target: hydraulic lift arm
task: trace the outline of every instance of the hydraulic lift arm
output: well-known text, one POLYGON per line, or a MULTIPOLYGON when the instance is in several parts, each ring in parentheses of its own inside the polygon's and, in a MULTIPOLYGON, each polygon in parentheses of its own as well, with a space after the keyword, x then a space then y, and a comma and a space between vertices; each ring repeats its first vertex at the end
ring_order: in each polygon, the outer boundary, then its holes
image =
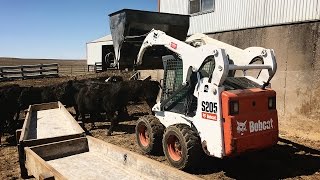
POLYGON ((141 66, 144 53, 148 47, 159 45, 163 45, 168 49, 177 54, 183 63, 183 81, 184 85, 187 82, 188 72, 190 69, 194 72, 197 72, 200 67, 205 60, 209 57, 215 57, 215 72, 214 70, 215 75, 213 77, 213 81, 217 86, 221 85, 227 76, 229 70, 228 67, 229 65, 227 56, 223 49, 215 49, 212 45, 208 45, 202 46, 198 48, 192 46, 184 42, 178 40, 165 34, 164 32, 157 30, 152 30, 146 37, 142 45, 138 54, 136 64, 141 66))
POLYGON ((144 53, 148 47, 159 45, 163 45, 168 49, 177 54, 183 63, 183 83, 187 83, 188 72, 191 67, 193 72, 197 72, 200 67, 205 60, 210 57, 215 59, 215 68, 212 77, 213 83, 219 86, 223 83, 229 72, 229 70, 240 70, 245 71, 251 69, 261 69, 259 76, 254 78, 263 88, 269 84, 275 73, 277 68, 276 60, 272 49, 267 49, 260 47, 250 47, 244 50, 211 38, 202 34, 189 37, 187 42, 201 41, 203 43, 198 47, 192 46, 185 42, 180 41, 168 35, 161 31, 152 29, 145 39, 138 54, 136 64, 141 66, 144 53), (251 64, 257 58, 262 60, 263 64, 251 64), (229 60, 234 63, 229 64, 229 60))

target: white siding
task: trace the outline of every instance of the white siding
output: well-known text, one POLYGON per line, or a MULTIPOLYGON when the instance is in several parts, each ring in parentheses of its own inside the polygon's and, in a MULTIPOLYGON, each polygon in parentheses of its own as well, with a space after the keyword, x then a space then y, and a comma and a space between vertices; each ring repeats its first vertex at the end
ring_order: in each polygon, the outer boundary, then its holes
POLYGON ((111 35, 106 35, 108 36, 105 36, 90 42, 86 44, 87 52, 87 65, 93 65, 97 62, 102 62, 102 46, 105 45, 113 45, 113 43, 111 35))
POLYGON ((87 65, 93 65, 97 62, 102 62, 102 45, 106 45, 110 43, 104 42, 98 42, 96 43, 87 43, 87 65))
POLYGON ((189 11, 188 10, 188 1, 184 0, 160 0, 160 10, 161 12, 165 12, 177 14, 182 14, 187 15, 189 11))
MULTIPOLYGON (((273 25, 282 24, 305 21, 320 20, 320 0, 215 0, 215 7, 214 12, 192 16, 191 15, 189 34, 193 34, 198 32, 205 33, 216 32, 240 29, 273 25)), ((188 14, 188 0, 160 0, 160 11, 163 12, 179 14, 188 14)))

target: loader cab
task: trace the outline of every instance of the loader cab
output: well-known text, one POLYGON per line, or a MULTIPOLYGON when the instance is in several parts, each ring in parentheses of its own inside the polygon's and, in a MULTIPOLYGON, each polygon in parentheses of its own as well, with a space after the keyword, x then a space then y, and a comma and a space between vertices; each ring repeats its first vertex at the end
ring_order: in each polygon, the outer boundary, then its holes
POLYGON ((162 86, 161 105, 161 109, 164 111, 168 111, 186 115, 189 116, 194 116, 196 112, 197 106, 197 99, 193 96, 194 88, 198 82, 198 78, 203 78, 205 77, 210 78, 215 66, 214 58, 207 58, 203 64, 198 72, 192 72, 190 69, 189 79, 187 85, 182 85, 183 77, 182 67, 183 68, 182 60, 177 57, 173 55, 169 55, 167 56, 163 56, 164 78, 162 86))

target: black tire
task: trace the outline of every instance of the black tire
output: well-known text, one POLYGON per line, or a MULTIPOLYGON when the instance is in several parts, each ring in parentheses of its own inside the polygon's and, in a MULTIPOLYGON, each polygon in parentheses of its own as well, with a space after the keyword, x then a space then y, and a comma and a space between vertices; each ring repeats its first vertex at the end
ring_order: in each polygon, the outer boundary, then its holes
POLYGON ((162 142, 165 156, 169 163, 173 166, 179 169, 184 170, 191 170, 192 168, 197 166, 202 157, 202 149, 200 139, 196 130, 192 128, 185 124, 177 124, 168 127, 165 132, 163 138, 162 142))
POLYGON ((138 119, 135 130, 136 133, 136 137, 138 144, 144 153, 149 154, 158 155, 163 152, 162 149, 162 143, 161 143, 165 127, 163 126, 159 120, 159 119, 152 115, 149 115, 141 117, 138 119))

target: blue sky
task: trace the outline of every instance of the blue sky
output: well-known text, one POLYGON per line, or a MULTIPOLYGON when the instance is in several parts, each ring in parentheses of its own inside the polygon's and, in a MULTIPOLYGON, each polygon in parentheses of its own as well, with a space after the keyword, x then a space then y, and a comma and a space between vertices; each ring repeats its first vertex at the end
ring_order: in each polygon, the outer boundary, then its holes
POLYGON ((0 0, 0 57, 40 58, 85 59, 86 55, 86 42, 99 38, 110 33, 109 24, 109 19, 108 14, 126 8, 153 11, 157 11, 157 0, 50 0, 0 0))

